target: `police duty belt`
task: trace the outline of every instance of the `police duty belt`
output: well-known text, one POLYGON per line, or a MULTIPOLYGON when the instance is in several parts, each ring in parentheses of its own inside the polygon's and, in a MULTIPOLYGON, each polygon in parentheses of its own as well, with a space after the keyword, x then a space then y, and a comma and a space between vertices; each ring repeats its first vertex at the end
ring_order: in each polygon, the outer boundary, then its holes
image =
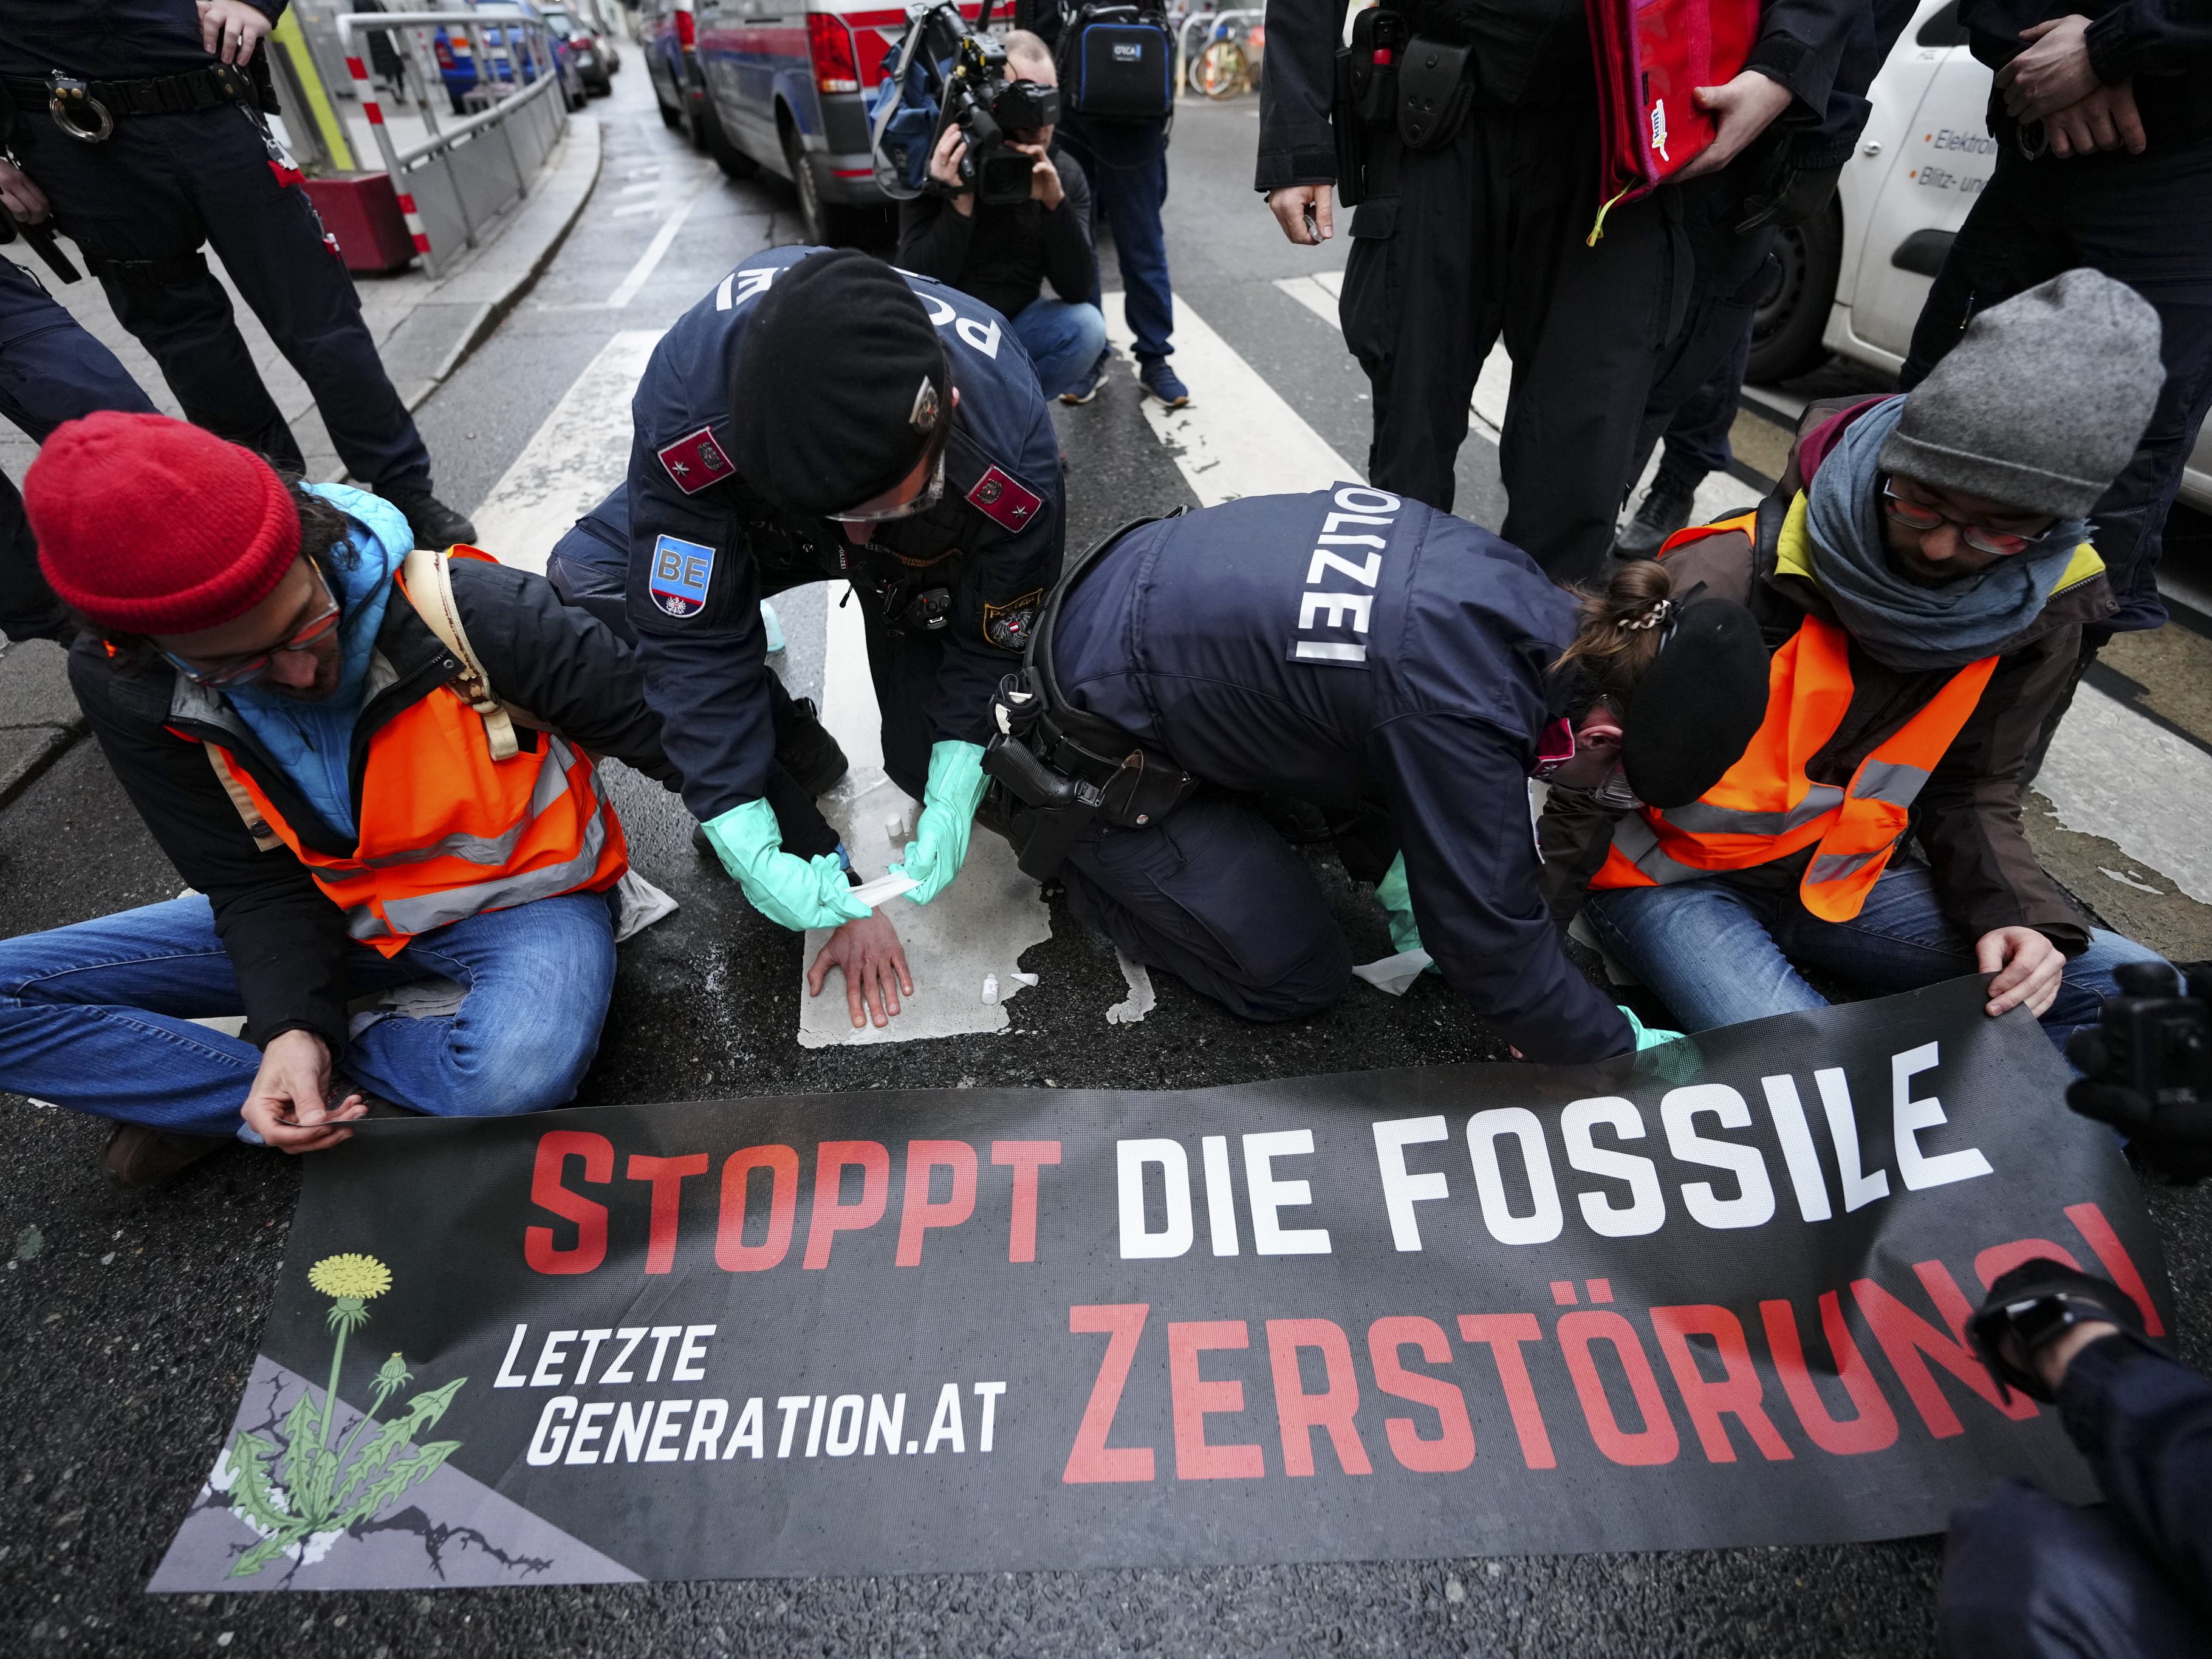
POLYGON ((88 143, 100 143, 112 137, 118 117, 196 112, 230 104, 277 113, 274 97, 255 73, 236 65, 219 63, 189 71, 132 81, 88 81, 56 70, 41 80, 9 78, 3 84, 15 109, 28 112, 46 112, 64 134, 88 143))

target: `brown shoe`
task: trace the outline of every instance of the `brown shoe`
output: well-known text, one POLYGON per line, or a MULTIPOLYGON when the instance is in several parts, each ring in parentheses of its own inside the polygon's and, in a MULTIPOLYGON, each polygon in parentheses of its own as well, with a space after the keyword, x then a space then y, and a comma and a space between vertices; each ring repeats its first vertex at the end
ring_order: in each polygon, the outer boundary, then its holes
POLYGON ((103 1154, 103 1167, 111 1182, 125 1190, 141 1190, 163 1184, 186 1168, 229 1144, 229 1138, 180 1134, 134 1123, 117 1122, 103 1154))

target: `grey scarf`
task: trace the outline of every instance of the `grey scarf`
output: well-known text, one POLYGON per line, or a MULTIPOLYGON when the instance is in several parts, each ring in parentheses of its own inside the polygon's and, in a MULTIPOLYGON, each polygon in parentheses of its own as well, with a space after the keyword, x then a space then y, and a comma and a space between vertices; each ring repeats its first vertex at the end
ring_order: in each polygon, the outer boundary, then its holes
POLYGON ((1823 460, 1808 489, 1807 521, 1815 576, 1843 628, 1878 662, 1901 673, 1957 668, 1987 656, 2031 623, 2045 605, 2091 526, 2086 520, 2062 520, 2023 553, 1996 560, 1978 574, 1931 587, 1912 583, 1891 568, 1886 549, 1877 456, 1905 409, 1901 395, 1861 415, 1823 460))

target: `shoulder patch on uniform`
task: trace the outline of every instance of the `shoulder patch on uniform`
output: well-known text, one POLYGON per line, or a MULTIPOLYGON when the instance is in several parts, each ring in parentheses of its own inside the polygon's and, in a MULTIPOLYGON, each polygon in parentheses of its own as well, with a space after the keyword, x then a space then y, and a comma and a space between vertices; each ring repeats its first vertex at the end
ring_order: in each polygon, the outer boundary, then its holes
POLYGON ((702 611, 706 605, 717 549, 663 533, 658 538, 653 552, 648 588, 653 605, 672 617, 689 617, 702 611))
POLYGON ((1025 650, 1044 592, 1041 588, 1002 605, 985 604, 982 613, 982 630, 987 641, 994 647, 1018 653, 1025 650))
POLYGON ((685 495, 694 494, 732 476, 733 467, 708 427, 703 427, 656 452, 673 483, 685 495))
POLYGON ((975 507, 1006 528, 1019 532, 1036 520, 1043 501, 999 467, 993 465, 968 493, 966 499, 975 507))

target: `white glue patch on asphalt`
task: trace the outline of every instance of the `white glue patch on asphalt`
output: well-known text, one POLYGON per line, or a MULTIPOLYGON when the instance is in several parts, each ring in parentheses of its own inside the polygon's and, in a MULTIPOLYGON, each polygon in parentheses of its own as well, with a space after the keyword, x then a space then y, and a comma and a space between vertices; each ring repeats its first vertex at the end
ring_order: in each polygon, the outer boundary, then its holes
MULTIPOLYGON (((897 1042, 1006 1030, 1010 1023, 1006 1004, 1036 979, 1018 970, 1021 953, 1051 937, 1049 915, 1036 883, 1020 872, 1012 849, 998 836, 977 828, 959 878, 926 907, 902 896, 884 900, 877 909, 896 927, 915 987, 912 997, 902 995, 902 1012, 883 1028, 852 1026, 841 971, 832 969, 818 998, 805 995, 802 967, 798 1042, 806 1047, 897 1042), (987 979, 995 979, 998 995, 988 1003, 978 994, 987 979)), ((884 827, 890 818, 918 809, 882 771, 879 714, 870 675, 860 599, 839 606, 847 589, 842 581, 830 586, 821 718, 845 750, 852 770, 819 804, 865 879, 878 877, 905 852, 888 842, 884 827)), ((810 965, 830 935, 828 929, 809 931, 802 963, 810 965)))
POLYGON ((615 333, 578 377, 472 516, 483 549, 509 566, 543 574, 550 551, 578 519, 598 504, 627 475, 632 437, 630 406, 635 389, 663 330, 636 330, 615 333))
POLYGON ((1127 999, 1106 1010, 1105 1018, 1109 1024, 1134 1024, 1141 1021, 1155 1006, 1156 999, 1147 967, 1123 953, 1116 947, 1117 963, 1130 993, 1127 999))
POLYGON ((2138 864, 2166 876, 2183 894, 2201 903, 2212 903, 2212 843, 2204 834, 2205 805, 2212 798, 2212 757, 2085 682, 2054 738, 2033 787, 2050 799, 2063 828, 2115 842, 2138 864))
MULTIPOLYGON (((1341 481, 1364 477, 1310 427, 1279 394, 1178 296, 1175 302, 1175 368, 1191 389, 1191 404, 1170 410, 1148 396, 1142 401, 1145 416, 1203 507, 1255 495, 1308 492, 1341 481)), ((1103 296, 1109 340, 1127 356, 1134 343, 1124 318, 1122 295, 1117 292, 1103 296)))

